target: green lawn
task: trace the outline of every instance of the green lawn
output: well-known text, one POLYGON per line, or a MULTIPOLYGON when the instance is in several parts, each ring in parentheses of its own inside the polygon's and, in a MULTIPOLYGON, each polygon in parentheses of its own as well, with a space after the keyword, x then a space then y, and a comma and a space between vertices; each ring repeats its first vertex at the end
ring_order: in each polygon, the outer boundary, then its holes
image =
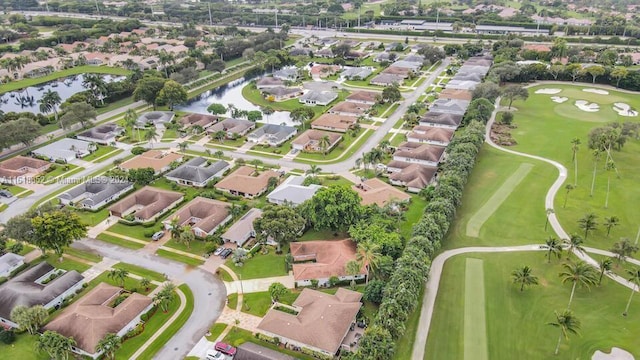
POLYGON ((15 342, 9 345, 0 342, 0 352, 3 358, 9 359, 47 360, 51 358, 45 353, 36 351, 37 335, 30 335, 26 332, 16 336, 15 342))
MULTIPOLYGON (((124 284, 124 289, 131 291, 135 290, 141 294, 146 295, 152 292, 157 286, 153 284, 150 284, 148 290, 140 285, 140 281, 131 277, 126 277, 124 284)), ((98 283, 104 282, 116 286, 121 287, 122 283, 118 280, 111 279, 108 275, 108 271, 104 272, 89 283, 95 287, 98 283)))
POLYGON ((282 349, 275 345, 267 342, 256 339, 251 332, 243 329, 238 328, 234 326, 232 329, 223 340, 225 342, 233 346, 238 346, 246 342, 251 342, 271 349, 279 352, 293 356, 298 359, 305 360, 314 360, 315 358, 308 355, 303 354, 299 352, 295 352, 290 350, 282 349))
POLYGON ((3 189, 7 190, 13 194, 14 196, 18 196, 20 198, 24 197, 33 193, 33 191, 32 190, 28 190, 22 187, 15 185, 3 185, 2 188, 3 189), (20 194, 19 196, 17 195, 20 194))
POLYGON ((35 261, 45 261, 57 268, 63 269, 68 271, 75 270, 81 273, 91 268, 91 266, 81 262, 67 258, 63 258, 61 262, 57 256, 57 255, 51 253, 47 254, 45 258, 40 257, 35 261))
POLYGON ((151 227, 145 227, 139 224, 133 225, 128 225, 119 222, 109 227, 107 231, 119 234, 141 240, 146 241, 151 241, 150 237, 145 236, 145 233, 158 231, 162 229, 162 224, 158 224, 151 227))
MULTIPOLYGON (((36 248, 32 246, 25 243, 22 243, 23 247, 22 251, 19 252, 18 255, 24 256, 35 249, 36 248)), ((6 248, 9 249, 17 242, 11 239, 7 239, 6 244, 6 248)))
POLYGON ((97 235, 97 239, 106 242, 123 247, 133 249, 140 249, 144 247, 144 245, 136 242, 131 241, 114 236, 107 234, 102 233, 97 235))
POLYGON ((109 211, 107 206, 102 209, 94 212, 92 211, 79 209, 75 211, 81 219, 83 223, 89 226, 94 226, 105 220, 109 215, 109 211))
MULTIPOLYGON (((490 359, 513 359, 517 353, 519 359, 551 359, 560 330, 546 324, 555 320, 553 311, 562 311, 567 305, 571 289, 570 284, 562 284, 557 274, 562 270, 558 261, 547 264, 542 253, 537 253, 473 254, 451 258, 445 265, 428 340, 425 359, 463 359, 464 342, 463 337, 465 297, 464 275, 466 258, 471 258, 484 260, 485 287, 488 352, 490 359), (524 264, 531 266, 541 285, 530 288, 522 292, 511 281, 511 271, 524 264)), ((612 347, 620 347, 634 354, 640 353, 640 344, 637 340, 637 335, 640 330, 640 300, 633 301, 627 318, 622 316, 630 290, 606 278, 601 287, 592 287, 590 291, 583 289, 577 289, 572 305, 572 310, 581 322, 580 336, 571 336, 568 341, 563 341, 558 358, 567 359, 590 359, 596 350, 608 351, 612 347)))
POLYGON ((83 158, 84 161, 100 162, 104 161, 111 157, 116 155, 122 151, 114 147, 108 146, 99 146, 96 151, 83 158), (107 158, 106 154, 112 153, 107 158))
POLYGON ((298 240, 299 241, 322 240, 343 239, 349 237, 348 233, 335 232, 330 230, 315 230, 311 228, 304 233, 298 240))
POLYGON ((207 243, 202 240, 195 240, 190 243, 188 247, 183 243, 176 242, 173 238, 164 245, 166 246, 175 249, 191 253, 197 255, 201 256, 205 254, 206 250, 207 243))
POLYGON ((294 160, 298 162, 314 164, 321 163, 335 163, 347 158, 356 152, 367 140, 374 132, 372 129, 365 129, 364 132, 360 132, 355 138, 348 134, 345 134, 342 141, 327 154, 325 155, 317 153, 300 153, 294 160), (351 147, 348 151, 349 145, 351 147))
POLYGON ((592 153, 588 146, 588 134, 592 128, 602 126, 609 121, 638 121, 638 117, 628 117, 620 116, 612 110, 612 103, 617 102, 627 103, 636 109, 640 107, 640 96, 608 90, 610 95, 593 94, 580 90, 590 86, 550 85, 544 88, 557 88, 563 91, 556 96, 568 97, 569 100, 561 104, 552 102, 549 95, 533 93, 542 86, 530 88, 530 96, 526 102, 515 101, 513 106, 519 110, 514 112, 517 128, 511 133, 519 144, 512 149, 553 159, 563 164, 569 171, 567 182, 573 184, 575 180, 571 146, 571 140, 577 137, 582 141, 578 153, 578 169, 577 188, 569 194, 566 209, 563 205, 565 198, 565 191, 561 190, 556 198, 555 211, 562 225, 568 233, 583 233, 579 230, 577 220, 592 211, 599 217, 598 222, 602 225, 605 217, 616 216, 620 219, 620 225, 611 230, 611 235, 607 238, 605 228, 601 225, 598 230, 589 235, 586 245, 606 249, 621 237, 635 238, 638 230, 637 220, 640 215, 640 208, 635 205, 640 201, 640 189, 637 185, 640 180, 640 167, 637 166, 640 152, 640 140, 629 138, 621 151, 613 151, 612 155, 621 178, 612 175, 608 209, 605 205, 608 174, 604 170, 604 157, 599 160, 593 197, 590 196, 594 165, 592 153), (589 113, 580 110, 573 104, 576 99, 580 99, 600 104, 600 111, 589 113))
POLYGON ((202 265, 204 262, 204 260, 201 260, 168 251, 166 250, 160 249, 155 253, 162 257, 172 260, 184 263, 184 264, 196 267, 202 265))
POLYGON ((240 275, 243 280, 287 275, 285 268, 285 255, 276 255, 274 249, 270 249, 268 254, 264 255, 259 252, 255 254, 253 258, 247 260, 242 267, 235 266, 231 258, 228 259, 225 264, 240 277, 240 275))
POLYGON ((119 269, 123 269, 129 272, 129 273, 144 277, 150 280, 161 282, 165 282, 165 277, 161 274, 156 272, 136 265, 121 262, 114 265, 113 268, 119 269))
POLYGON ((90 262, 96 263, 101 262, 103 258, 99 255, 89 251, 84 251, 73 248, 67 247, 69 248, 65 248, 65 254, 71 255, 75 257, 83 259, 90 262))
POLYGON ((55 72, 49 75, 41 77, 25 79, 0 85, 0 94, 19 89, 66 77, 73 75, 89 73, 120 75, 126 75, 131 72, 127 70, 119 67, 93 66, 85 65, 87 66, 80 66, 55 72))
POLYGON ((207 336, 206 335, 207 340, 212 341, 212 342, 216 340, 221 333, 226 329, 227 325, 228 324, 220 323, 215 323, 210 329, 209 331, 211 335, 207 336))
MULTIPOLYGON (((271 297, 268 291, 266 292, 260 292, 244 294, 242 311, 259 317, 263 317, 272 305, 271 297)), ((291 305, 297 298, 300 294, 300 290, 289 290, 286 294, 279 299, 280 303, 291 305)))
POLYGON ((163 140, 174 140, 179 138, 178 132, 174 129, 166 129, 163 134, 162 139, 163 140))
POLYGON ((423 214, 425 208, 427 204, 427 201, 419 196, 415 195, 411 197, 411 202, 407 210, 404 214, 404 219, 400 225, 400 234, 406 238, 409 238, 411 235, 413 225, 419 221, 423 214))
POLYGON ((53 164, 54 169, 39 176, 38 179, 41 182, 45 183, 53 181, 55 177, 60 177, 65 175, 69 175, 74 172, 79 171, 84 169, 72 164, 53 164))

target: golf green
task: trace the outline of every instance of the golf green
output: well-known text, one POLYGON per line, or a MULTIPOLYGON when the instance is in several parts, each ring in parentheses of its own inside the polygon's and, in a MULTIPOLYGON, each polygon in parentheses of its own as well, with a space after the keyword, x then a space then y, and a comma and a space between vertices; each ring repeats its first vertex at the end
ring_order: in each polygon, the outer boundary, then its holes
POLYGON ((464 328, 464 360, 487 360, 487 340, 485 310, 485 290, 483 266, 483 259, 467 258, 465 272, 465 285, 464 328))

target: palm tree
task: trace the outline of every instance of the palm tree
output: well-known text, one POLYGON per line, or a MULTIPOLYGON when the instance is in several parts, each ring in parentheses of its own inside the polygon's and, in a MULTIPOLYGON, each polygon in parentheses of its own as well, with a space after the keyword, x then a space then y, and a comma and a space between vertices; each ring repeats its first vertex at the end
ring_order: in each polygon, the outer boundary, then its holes
POLYGON ((546 218, 545 225, 544 229, 546 233, 547 229, 547 228, 549 221, 549 216, 552 214, 554 214, 554 209, 552 208, 547 208, 546 211, 546 218))
MULTIPOLYGON (((58 110, 57 106, 61 104, 61 98, 58 92, 49 89, 43 94, 42 98, 38 101, 40 104, 40 112, 47 113, 52 112, 54 113, 55 121, 57 122, 59 121, 58 110)), ((62 127, 62 125, 59 126, 62 127)))
POLYGON ((585 251, 584 247, 582 246, 583 242, 583 240, 580 236, 576 234, 572 234, 569 239, 565 239, 564 242, 567 246, 568 253, 567 258, 568 259, 569 259, 570 254, 576 252, 584 253, 585 251))
POLYGON ((171 54, 163 50, 158 54, 158 58, 159 62, 163 67, 165 72, 166 78, 169 78, 168 72, 168 68, 170 64, 171 64, 175 61, 175 57, 171 54))
POLYGON ((267 125, 269 122, 269 116, 274 113, 274 109, 272 107, 268 106, 265 106, 261 108, 261 110, 267 121, 267 125))
POLYGON ((609 258, 607 257, 602 259, 599 263, 600 273, 598 282, 598 286, 602 285, 601 284, 604 273, 611 270, 613 263, 613 261, 609 258))
POLYGON ((587 214, 582 218, 578 220, 579 226, 580 229, 584 230, 584 239, 586 242, 588 235, 588 233, 597 229, 597 217, 594 213, 591 213, 587 214))
POLYGON ((377 267, 381 254, 379 253, 380 245, 369 241, 363 241, 358 244, 357 249, 356 259, 361 265, 365 267, 366 271, 366 283, 368 283, 371 271, 372 273, 377 267))
POLYGON ((313 176, 314 177, 318 175, 319 175, 322 170, 321 168, 314 164, 312 164, 309 169, 306 170, 305 173, 307 175, 313 176))
MULTIPOLYGON (((125 112, 124 119, 124 124, 125 128, 129 129, 131 135, 133 135, 134 127, 135 127, 138 116, 135 110, 133 109, 129 109, 125 112)), ((138 129, 138 141, 140 141, 140 134, 138 129)))
POLYGON ((117 334, 111 333, 107 333, 98 343, 96 347, 96 352, 102 352, 107 359, 115 360, 115 354, 122 344, 122 340, 117 334))
POLYGON ((520 285, 520 291, 522 292, 525 286, 536 285, 538 284, 538 278, 532 274, 532 269, 528 266, 525 265, 517 269, 512 272, 513 282, 520 285))
POLYGON ((139 281, 140 286, 144 287, 145 289, 145 291, 149 291, 149 289, 151 282, 148 278, 144 277, 139 281))
POLYGON ((146 129, 144 133, 144 140, 149 142, 152 148, 153 148, 153 143, 155 140, 156 142, 159 135, 157 134, 156 129, 155 127, 150 127, 146 129))
POLYGON ((555 312, 556 321, 547 324, 555 327, 560 328, 561 334, 560 334, 555 352, 556 356, 558 354, 562 338, 568 339, 569 334, 577 334, 580 327, 580 322, 571 311, 567 309, 561 313, 555 312))
MULTIPOLYGON (((358 261, 353 260, 348 262, 347 262, 345 266, 345 271, 348 275, 353 276, 355 276, 359 274, 361 270, 362 266, 361 265, 358 261)), ((351 287, 354 288, 355 286, 355 280, 351 280, 351 287)))
POLYGON ((605 217, 605 221, 604 226, 606 227, 607 231, 607 237, 609 237, 611 229, 616 226, 619 225, 619 218, 616 216, 612 216, 610 217, 605 217))
POLYGON ((192 229, 190 225, 188 225, 183 227, 183 230, 179 238, 179 242, 183 243, 188 247, 186 248, 190 249, 190 244, 195 238, 195 236, 192 229))
POLYGON ((558 258, 560 258, 561 257, 562 249, 561 243, 555 238, 553 237, 549 237, 545 242, 545 243, 547 249, 547 253, 548 263, 552 262, 551 261, 551 256, 554 255, 558 258))
POLYGON ((581 143, 580 139, 576 137, 576 138, 572 139, 571 143, 572 145, 572 161, 574 164, 574 186, 577 186, 578 170, 578 166, 577 153, 579 149, 579 146, 581 143))
POLYGON ((600 155, 600 152, 597 148, 593 153, 593 158, 594 164, 592 180, 591 188, 590 192, 590 196, 593 197, 594 190, 595 186, 596 175, 597 171, 597 167, 600 155))
POLYGON ((318 144, 322 152, 324 157, 326 157, 327 150, 331 144, 330 139, 328 135, 324 135, 326 136, 323 136, 319 139, 318 144))
POLYGON ((49 358, 59 360, 67 360, 72 349, 72 347, 76 345, 76 341, 72 338, 68 338, 54 331, 46 330, 41 336, 37 338, 36 347, 37 350, 46 352, 49 356, 49 358))
POLYGON ((108 272, 107 277, 115 281, 119 281, 122 287, 124 288, 126 278, 128 277, 129 273, 127 270, 121 269, 113 269, 108 272))
POLYGON ((610 191, 610 179, 611 173, 610 175, 611 170, 615 170, 616 168, 615 163, 610 160, 606 162, 605 169, 607 172, 607 189, 605 201, 605 208, 608 208, 608 204, 610 191))
POLYGON ((83 74, 83 80, 82 85, 90 91, 93 99, 93 106, 97 105, 97 101, 100 100, 104 105, 104 95, 107 91, 106 87, 106 83, 101 75, 95 74, 83 74))
POLYGON ((571 191, 575 189, 575 186, 571 184, 566 184, 565 187, 565 192, 566 190, 564 204, 563 203, 563 208, 566 207, 567 199, 568 201, 568 196, 571 191))
POLYGON ((176 216, 170 220, 169 225, 170 232, 171 236, 172 239, 177 241, 180 237, 181 234, 183 230, 179 223, 179 218, 176 216))
POLYGON ((634 294, 637 290, 635 289, 640 289, 640 268, 636 268, 632 270, 627 270, 629 277, 627 280, 632 283, 631 294, 628 301, 624 313, 623 311, 623 316, 627 316, 630 305, 634 294))
POLYGON ((184 141, 180 143, 179 142, 178 146, 180 150, 181 151, 183 152, 188 148, 189 144, 188 142, 184 141))
POLYGON ((243 212, 243 211, 242 207, 232 202, 231 207, 229 207, 229 212, 233 219, 235 219, 240 216, 243 212))
POLYGON ((573 284, 567 309, 569 309, 574 296, 576 287, 579 285, 588 289, 591 285, 595 284, 597 276, 594 267, 583 261, 581 260, 574 262, 563 263, 563 271, 559 275, 561 278, 563 283, 570 282, 573 284))

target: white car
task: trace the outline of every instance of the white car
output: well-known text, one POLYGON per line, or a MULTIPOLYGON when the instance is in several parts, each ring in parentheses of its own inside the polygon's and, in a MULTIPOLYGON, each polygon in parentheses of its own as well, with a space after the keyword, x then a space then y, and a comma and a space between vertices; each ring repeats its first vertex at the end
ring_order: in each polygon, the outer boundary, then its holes
POLYGON ((220 352, 215 350, 210 350, 207 352, 206 359, 207 360, 222 360, 226 359, 226 356, 220 352))

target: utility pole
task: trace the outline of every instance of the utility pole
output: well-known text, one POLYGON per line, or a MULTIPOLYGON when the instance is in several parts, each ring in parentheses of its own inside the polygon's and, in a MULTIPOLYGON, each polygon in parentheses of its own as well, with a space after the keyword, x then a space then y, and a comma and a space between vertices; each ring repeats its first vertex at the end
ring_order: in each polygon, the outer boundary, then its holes
POLYGON ((47 12, 49 12, 48 1, 49 0, 45 0, 45 7, 47 12))
POLYGON ((212 19, 211 6, 211 2, 208 2, 208 12, 209 14, 210 26, 212 26, 212 19))
POLYGON ((278 9, 276 9, 275 12, 275 27, 278 28, 278 9))
POLYGON ((97 0, 95 0, 95 1, 96 10, 99 16, 100 12, 97 0))

